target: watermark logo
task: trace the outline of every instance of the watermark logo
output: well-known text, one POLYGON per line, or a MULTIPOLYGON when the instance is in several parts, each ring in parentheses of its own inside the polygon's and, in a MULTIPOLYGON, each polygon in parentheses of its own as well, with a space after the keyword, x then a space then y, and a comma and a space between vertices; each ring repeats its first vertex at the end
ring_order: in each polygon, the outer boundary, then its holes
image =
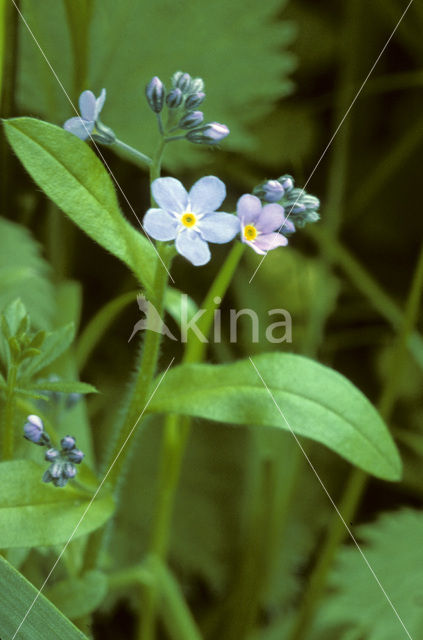
POLYGON ((133 331, 128 341, 129 343, 136 333, 140 331, 147 330, 162 334, 175 341, 178 340, 163 321, 154 305, 143 295, 141 294, 137 295, 138 308, 145 314, 145 318, 141 319, 134 326, 133 331))
POLYGON ((204 335, 197 324, 201 317, 206 313, 206 309, 193 310, 187 294, 181 294, 180 314, 177 320, 180 330, 180 338, 176 337, 163 321, 154 305, 144 296, 140 294, 137 298, 138 306, 145 316, 135 324, 128 342, 140 331, 147 330, 162 334, 174 341, 186 343, 191 331, 201 343, 222 343, 222 333, 226 338, 229 333, 229 343, 238 343, 239 319, 248 319, 251 332, 251 343, 259 343, 262 330, 263 316, 267 316, 267 323, 264 329, 264 337, 267 342, 277 344, 285 342, 292 343, 292 317, 287 310, 280 308, 269 309, 266 314, 258 314, 255 310, 248 308, 238 310, 229 308, 228 331, 223 331, 222 311, 219 307, 222 299, 218 297, 214 298, 214 302, 217 307, 214 313, 210 340, 204 335))

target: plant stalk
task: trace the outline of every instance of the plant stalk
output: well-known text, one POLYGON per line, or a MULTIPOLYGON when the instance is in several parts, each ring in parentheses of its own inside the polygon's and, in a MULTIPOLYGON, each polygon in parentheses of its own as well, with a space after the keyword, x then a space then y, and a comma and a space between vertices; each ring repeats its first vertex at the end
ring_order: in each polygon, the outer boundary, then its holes
MULTIPOLYGON (((165 563, 168 550, 172 515, 175 495, 178 484, 182 462, 190 431, 190 422, 189 418, 172 415, 168 415, 165 420, 160 464, 156 506, 152 536, 148 553, 165 563)), ((211 286, 204 300, 202 308, 206 310, 197 323, 198 328, 206 337, 209 333, 213 322, 215 310, 219 305, 229 286, 236 268, 243 254, 245 245, 237 242, 231 250, 225 262, 211 286)), ((158 599, 157 587, 153 585, 147 585, 143 591, 141 604, 142 616, 138 636, 139 640, 153 640, 155 637, 156 619, 158 599)), ((193 333, 188 340, 182 363, 190 363, 199 362, 203 359, 207 344, 200 341, 193 333)))

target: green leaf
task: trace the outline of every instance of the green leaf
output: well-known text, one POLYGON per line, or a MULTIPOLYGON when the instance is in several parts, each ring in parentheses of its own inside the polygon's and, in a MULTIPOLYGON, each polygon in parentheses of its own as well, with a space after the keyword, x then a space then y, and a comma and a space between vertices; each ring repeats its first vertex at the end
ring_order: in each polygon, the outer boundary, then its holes
POLYGON ((52 284, 48 279, 50 269, 48 265, 42 258, 40 254, 40 248, 27 229, 6 219, 0 218, 0 310, 4 308, 8 303, 17 298, 21 299, 31 317, 32 322, 36 327, 48 328, 51 324, 52 315, 55 307, 55 303, 52 284))
POLYGON ((74 640, 88 640, 87 636, 78 629, 41 594, 37 598, 38 590, 31 583, 7 562, 4 558, 0 555, 0 582, 2 586, 0 593, 0 637, 5 639, 13 637, 36 597, 37 599, 29 614, 19 630, 18 636, 19 640, 74 640))
MULTIPOLYGON (((0 548, 47 546, 66 543, 86 510, 91 498, 90 494, 80 491, 69 485, 64 488, 57 488, 42 482, 43 467, 30 460, 17 460, 0 463, 0 548)), ((75 539, 100 527, 111 517, 114 507, 112 496, 106 492, 99 495, 91 505, 74 535, 75 539)))
POLYGON ((2 638, 12 638, 19 627, 18 636, 20 640, 55 640, 59 637, 63 640, 89 640, 86 636, 69 621, 43 594, 39 594, 36 588, 0 555, 0 579, 2 586, 0 597, 0 633, 2 638), (32 605, 31 610, 27 617, 28 610, 32 605))
POLYGON ((98 393, 98 390, 91 384, 75 381, 58 380, 60 381, 40 381, 36 383, 32 383, 28 389, 48 391, 60 392, 68 394, 73 393, 85 394, 92 393, 98 393))
POLYGON ((24 376, 27 378, 31 377, 36 373, 47 367, 51 363, 55 361, 60 355, 66 351, 73 341, 75 332, 74 323, 71 322, 64 326, 47 333, 45 337, 40 355, 33 358, 31 360, 26 366, 24 370, 24 376))
MULTIPOLYGON (((363 553, 407 628, 410 637, 418 639, 421 635, 423 618, 421 596, 423 580, 423 557, 421 551, 421 542, 423 538, 423 512, 409 509, 404 509, 393 513, 383 514, 375 523, 362 526, 357 529, 356 535, 362 544, 363 553)), ((319 608, 316 630, 325 632, 312 637, 321 638, 327 637, 327 632, 334 626, 352 627, 359 631, 357 638, 366 638, 366 640, 397 640, 407 635, 384 594, 362 557, 353 546, 344 546, 339 552, 336 564, 329 581, 329 585, 334 591, 319 608)))
POLYGON ((149 406, 150 411, 190 415, 230 423, 278 427, 312 439, 324 444, 349 461, 374 475, 389 480, 398 480, 401 476, 401 462, 395 445, 381 417, 362 393, 340 374, 318 363, 300 356, 289 354, 262 354, 251 361, 246 360, 226 365, 182 365, 169 371, 155 393, 149 406), (260 378, 259 374, 263 377, 268 389, 260 378))
POLYGON ((72 619, 76 619, 86 615, 96 610, 101 604, 107 594, 108 588, 108 581, 106 575, 99 571, 94 570, 88 572, 79 578, 73 578, 56 583, 51 587, 45 590, 45 596, 59 609, 68 617, 72 619))
POLYGON ((121 260, 131 268, 147 290, 151 290, 157 254, 151 242, 127 221, 120 210, 112 181, 103 164, 85 142, 61 128, 32 118, 15 118, 4 122, 7 138, 21 161, 34 180, 55 203, 86 233, 95 241, 121 260))
POLYGON ((18 332, 20 326, 25 320, 27 316, 27 312, 25 306, 19 298, 14 300, 4 309, 3 314, 4 319, 6 324, 6 329, 9 336, 15 336, 18 332))

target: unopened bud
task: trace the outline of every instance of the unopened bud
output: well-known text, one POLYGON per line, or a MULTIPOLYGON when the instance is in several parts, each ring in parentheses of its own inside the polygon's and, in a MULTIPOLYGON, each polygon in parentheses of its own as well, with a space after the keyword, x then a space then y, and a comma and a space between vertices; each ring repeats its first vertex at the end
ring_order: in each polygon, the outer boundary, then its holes
POLYGON ((166 101, 167 105, 170 109, 174 109, 178 108, 181 104, 183 99, 183 94, 180 88, 175 88, 171 90, 167 96, 166 101))
POLYGON ((179 88, 185 94, 189 89, 190 91, 192 81, 191 76, 187 73, 181 72, 179 71, 174 74, 172 79, 172 83, 175 88, 179 88))
POLYGON ((196 127, 201 124, 204 118, 204 114, 200 111, 192 111, 183 116, 179 122, 179 127, 183 129, 190 129, 196 127))
POLYGON ((212 145, 217 144, 227 136, 230 132, 229 128, 226 125, 215 122, 211 122, 197 129, 190 131, 186 134, 186 138, 191 142, 197 144, 205 144, 212 145))
POLYGON ((189 110, 197 108, 204 100, 206 96, 206 94, 202 92, 197 92, 199 93, 194 93, 188 96, 185 102, 185 107, 189 110))
POLYGON ((146 97, 149 105, 152 110, 156 113, 160 113, 163 107, 164 102, 165 98, 165 89, 163 84, 159 78, 156 75, 147 85, 145 91, 146 97))

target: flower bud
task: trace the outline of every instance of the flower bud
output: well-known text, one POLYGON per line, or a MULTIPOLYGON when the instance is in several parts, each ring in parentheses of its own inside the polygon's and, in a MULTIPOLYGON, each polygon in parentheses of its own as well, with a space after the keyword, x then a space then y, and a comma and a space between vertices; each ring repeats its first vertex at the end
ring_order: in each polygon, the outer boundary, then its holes
POLYGON ((45 456, 45 460, 51 462, 53 462, 57 460, 60 456, 60 454, 58 450, 54 448, 51 448, 46 451, 45 456))
POLYGON ((179 122, 179 127, 183 129, 190 129, 196 127, 201 124, 204 118, 204 114, 200 111, 192 111, 187 113, 183 116, 179 122))
POLYGON ((281 200, 285 192, 284 188, 279 181, 275 180, 270 180, 263 184, 261 188, 264 200, 269 203, 273 203, 277 202, 281 200))
POLYGON ((76 441, 74 437, 67 435, 61 441, 61 443, 62 449, 67 450, 65 451, 70 450, 74 448, 76 443, 76 441))
POLYGON ((286 193, 292 190, 294 186, 294 181, 293 179, 290 175, 286 174, 278 178, 278 182, 280 183, 286 193))
POLYGON ((52 477, 48 468, 44 473, 42 477, 42 481, 46 483, 47 483, 51 482, 53 478, 52 477))
POLYGON ((197 144, 205 144, 212 145, 217 144, 229 134, 230 130, 226 125, 215 122, 211 122, 197 129, 190 131, 186 134, 186 138, 191 142, 197 144))
POLYGON ((66 476, 62 475, 60 475, 60 476, 56 478, 54 477, 52 480, 54 486, 59 487, 64 487, 68 483, 68 479, 66 476))
POLYGON ((44 428, 43 422, 39 416, 31 414, 27 417, 27 421, 24 426, 24 437, 28 440, 36 444, 40 444, 42 447, 45 443, 45 439, 44 428))
POLYGON ((190 74, 178 71, 174 74, 172 79, 172 83, 175 88, 179 88, 184 94, 191 88, 191 84, 192 80, 190 74))
POLYGON ((183 94, 180 88, 175 88, 171 90, 167 96, 166 101, 167 105, 170 109, 174 109, 178 108, 181 104, 183 99, 183 94))
POLYGON ((78 449, 73 449, 68 452, 67 453, 67 457, 68 461, 78 464, 83 460, 85 454, 80 450, 78 449))
POLYGON ((62 472, 62 464, 60 461, 56 461, 51 464, 49 468, 49 471, 52 478, 58 478, 61 476, 62 472))
POLYGON ((189 110, 197 108, 204 100, 206 96, 206 94, 202 92, 197 92, 199 93, 194 93, 188 96, 185 102, 185 106, 187 110, 189 110))
POLYGON ((145 91, 146 97, 149 105, 152 110, 156 113, 160 113, 163 107, 164 102, 165 98, 165 89, 163 84, 159 78, 156 75, 147 85, 145 91))
POLYGON ((202 78, 193 78, 191 81, 190 87, 190 91, 193 93, 203 92, 205 86, 204 82, 202 78))
POLYGON ((63 465, 62 470, 62 474, 68 479, 74 478, 75 477, 77 472, 75 466, 70 462, 65 462, 63 465))

